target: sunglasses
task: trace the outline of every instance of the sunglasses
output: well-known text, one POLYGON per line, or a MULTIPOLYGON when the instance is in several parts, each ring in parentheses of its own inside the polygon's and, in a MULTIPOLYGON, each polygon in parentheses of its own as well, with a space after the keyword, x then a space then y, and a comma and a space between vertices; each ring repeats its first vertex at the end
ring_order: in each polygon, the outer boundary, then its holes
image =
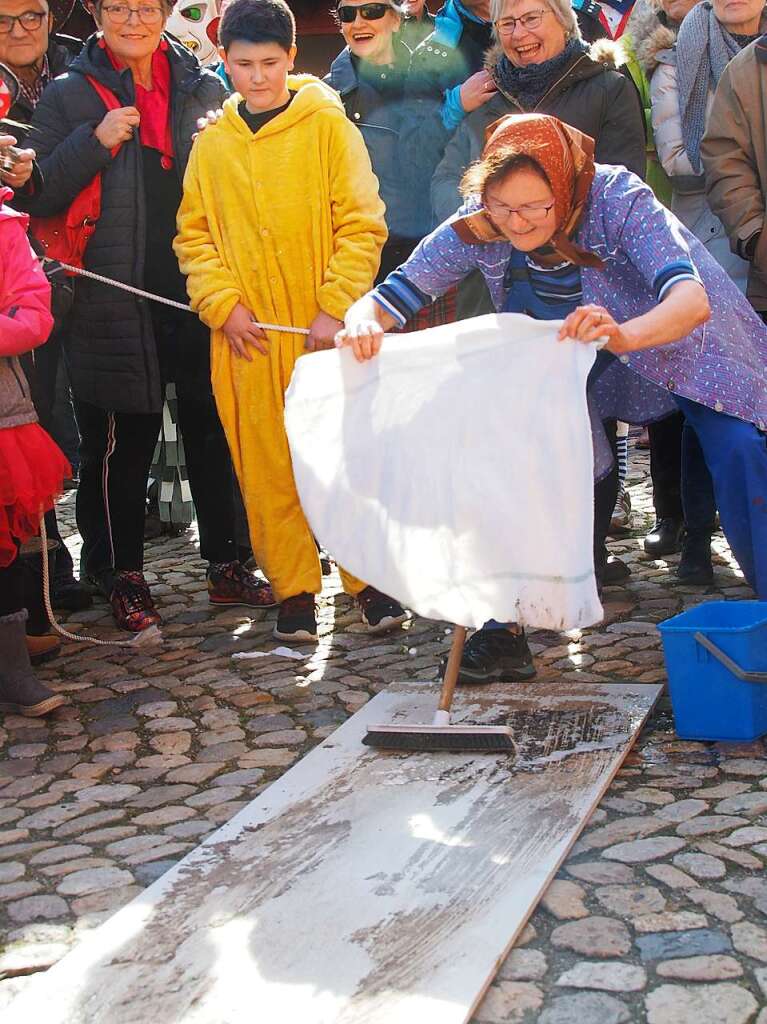
POLYGON ((360 6, 340 5, 337 9, 336 13, 340 22, 346 24, 352 24, 356 19, 358 13, 364 20, 371 21, 380 20, 389 12, 393 10, 392 5, 385 3, 368 3, 360 6))

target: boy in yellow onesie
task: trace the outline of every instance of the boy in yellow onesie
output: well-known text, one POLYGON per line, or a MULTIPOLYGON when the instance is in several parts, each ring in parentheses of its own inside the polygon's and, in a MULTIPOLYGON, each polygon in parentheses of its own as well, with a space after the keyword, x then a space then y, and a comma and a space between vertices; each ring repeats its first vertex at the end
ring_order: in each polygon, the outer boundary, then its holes
MULTIPOLYGON (((296 51, 294 18, 285 0, 231 0, 222 18, 219 32, 225 66, 237 92, 225 102, 222 118, 197 138, 186 172, 175 249, 194 310, 212 330, 211 365, 213 390, 245 501, 253 550, 281 605, 274 634, 279 640, 317 640, 315 595, 321 591, 321 571, 316 545, 298 500, 283 419, 285 394, 298 356, 331 344, 347 309, 372 286, 386 234, 384 210, 362 136, 348 120, 338 95, 313 76, 292 74, 296 51), (310 328, 308 337, 259 330, 253 321, 310 328)), ((344 588, 358 600, 369 629, 380 633, 406 619, 398 603, 342 572, 344 588)))

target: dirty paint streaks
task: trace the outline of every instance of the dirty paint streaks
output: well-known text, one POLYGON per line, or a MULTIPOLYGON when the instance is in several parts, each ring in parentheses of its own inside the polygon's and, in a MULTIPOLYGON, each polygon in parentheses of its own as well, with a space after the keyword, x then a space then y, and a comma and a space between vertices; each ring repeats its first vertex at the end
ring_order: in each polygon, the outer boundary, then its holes
POLYGON ((4 1016, 4 1024, 46 1019, 46 1024, 235 1024, 248 1021, 300 1021, 304 1024, 460 1024, 470 1017, 504 954, 517 935, 620 764, 661 690, 657 685, 583 685, 577 689, 549 683, 489 687, 457 695, 456 720, 510 725, 515 732, 516 754, 383 754, 360 744, 370 723, 427 721, 435 700, 433 686, 414 683, 394 686, 379 695, 234 818, 25 991, 4 1016))

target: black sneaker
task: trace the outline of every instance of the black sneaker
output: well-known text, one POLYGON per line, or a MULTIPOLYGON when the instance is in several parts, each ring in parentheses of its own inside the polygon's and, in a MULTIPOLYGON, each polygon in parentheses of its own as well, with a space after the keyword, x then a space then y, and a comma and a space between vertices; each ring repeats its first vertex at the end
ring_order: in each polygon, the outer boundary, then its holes
POLYGON ((362 620, 368 627, 370 633, 379 634, 392 630, 407 620, 408 615, 399 603, 371 586, 367 586, 357 596, 357 601, 361 610, 362 620))
MULTIPOLYGON (((509 681, 520 681, 535 678, 536 671, 524 631, 516 635, 505 629, 479 629, 466 642, 462 656, 458 679, 458 683, 479 684, 502 680, 509 681)), ((447 666, 447 657, 440 663, 443 674, 447 666)))
POLYGON ((274 637, 281 640, 297 642, 307 642, 318 641, 315 598, 314 594, 304 592, 286 599, 280 604, 277 621, 273 631, 274 637))

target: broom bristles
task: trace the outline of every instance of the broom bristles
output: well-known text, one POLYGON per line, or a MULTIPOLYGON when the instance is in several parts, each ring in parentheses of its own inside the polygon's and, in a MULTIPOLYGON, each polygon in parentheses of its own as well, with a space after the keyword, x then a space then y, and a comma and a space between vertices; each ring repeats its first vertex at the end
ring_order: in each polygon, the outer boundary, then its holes
POLYGON ((411 726, 375 726, 370 728, 362 741, 364 745, 385 749, 423 751, 463 751, 511 753, 515 750, 512 731, 507 727, 483 726, 442 726, 415 725, 411 726))

